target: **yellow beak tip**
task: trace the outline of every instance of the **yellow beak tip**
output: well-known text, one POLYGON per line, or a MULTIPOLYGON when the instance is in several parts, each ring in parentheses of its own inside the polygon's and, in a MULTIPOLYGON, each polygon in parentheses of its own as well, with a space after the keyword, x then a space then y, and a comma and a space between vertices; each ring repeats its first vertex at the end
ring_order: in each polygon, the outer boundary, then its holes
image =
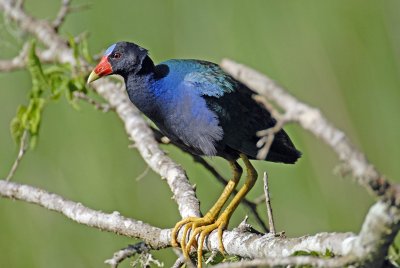
POLYGON ((100 78, 100 76, 93 71, 92 71, 89 76, 87 80, 87 84, 88 84, 100 78))

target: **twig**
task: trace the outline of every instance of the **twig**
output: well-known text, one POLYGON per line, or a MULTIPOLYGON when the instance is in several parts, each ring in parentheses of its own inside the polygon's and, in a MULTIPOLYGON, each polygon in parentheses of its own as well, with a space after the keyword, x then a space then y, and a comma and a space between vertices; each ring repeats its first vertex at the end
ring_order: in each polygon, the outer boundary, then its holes
POLYGON ((283 120, 283 114, 276 109, 268 100, 262 96, 258 95, 252 95, 253 99, 264 106, 266 108, 273 118, 279 121, 279 120, 283 120))
POLYGON ((266 158, 274 140, 275 134, 279 132, 284 126, 287 122, 286 116, 281 114, 267 99, 262 96, 258 95, 254 95, 253 98, 262 105, 269 111, 271 115, 276 121, 275 125, 273 127, 263 130, 259 131, 255 134, 261 139, 256 144, 258 148, 260 148, 257 154, 257 159, 262 160, 266 158))
POLYGON ((19 149, 17 157, 14 162, 11 169, 8 174, 6 178, 6 181, 10 181, 11 179, 14 175, 21 161, 27 150, 27 146, 26 143, 28 139, 28 130, 24 130, 24 131, 20 140, 19 149))
POLYGON ((233 229, 233 230, 246 233, 252 233, 256 234, 263 235, 263 233, 261 233, 253 228, 252 225, 247 222, 248 220, 248 216, 246 215, 245 217, 236 228, 233 229))
POLYGON ((274 221, 270 199, 269 191, 268 176, 267 172, 264 172, 263 176, 264 186, 265 200, 267 209, 267 213, 269 222, 270 233, 273 235, 277 234, 276 233, 275 224, 274 226, 274 221))
POLYGON ((23 8, 24 6, 25 0, 17 0, 16 2, 16 6, 20 8, 23 8))
POLYGON ((12 59, 8 60, 0 60, 0 71, 3 72, 14 71, 12 70, 20 69, 26 66, 26 64, 25 59, 29 48, 29 44, 25 44, 22 48, 19 54, 12 59))
MULTIPOLYGON (((13 37, 13 41, 19 44, 23 42, 25 40, 23 40, 26 35, 27 34, 23 31, 19 30, 18 28, 9 17, 5 16, 2 17, 3 23, 2 27, 3 26, 5 30, 9 35, 13 37)), ((17 47, 13 46, 12 42, 3 39, 1 45, 9 48, 13 50, 18 49, 17 47)), ((17 7, 21 7, 21 9, 24 5, 24 1, 20 1, 12 0, 11 3, 17 7)))
POLYGON ((108 264, 113 268, 117 268, 119 264, 120 263, 126 259, 131 257, 135 255, 136 254, 140 254, 144 252, 148 252, 150 249, 144 242, 140 242, 138 243, 133 245, 129 245, 129 246, 114 253, 112 258, 110 259, 105 260, 104 264, 108 264))
POLYGON ((83 4, 76 6, 71 6, 71 0, 62 0, 61 5, 61 6, 56 17, 52 23, 54 29, 57 33, 59 29, 64 22, 68 14, 82 10, 88 9, 90 6, 90 4, 83 4))
POLYGON ((174 248, 173 249, 174 252, 177 256, 178 257, 173 266, 173 268, 178 268, 183 266, 184 265, 189 268, 194 268, 196 267, 193 263, 191 259, 186 259, 182 253, 182 251, 180 249, 174 248))
POLYGON ((109 111, 111 109, 110 105, 109 105, 105 103, 101 103, 92 98, 91 98, 86 94, 80 91, 74 91, 73 96, 86 102, 92 105, 98 110, 105 113, 109 111))
POLYGON ((136 181, 139 181, 146 177, 146 176, 149 172, 150 171, 150 167, 148 166, 146 166, 145 170, 140 174, 136 177, 136 181))
POLYGON ((181 268, 185 263, 185 259, 183 255, 179 257, 178 257, 174 263, 171 268, 181 268))
POLYGON ((164 265, 163 263, 156 259, 154 259, 153 255, 149 252, 142 252, 137 259, 132 262, 132 267, 138 267, 136 266, 143 267, 150 267, 154 266, 159 267, 163 267, 164 265))
POLYGON ((63 23, 65 20, 67 16, 70 11, 70 8, 71 0, 62 0, 61 6, 57 15, 54 21, 53 20, 53 25, 54 29, 58 32, 59 28, 63 23))
POLYGON ((279 132, 284 126, 287 121, 284 116, 283 116, 264 98, 259 98, 262 96, 256 95, 252 97, 265 106, 265 107, 271 114, 276 120, 276 122, 274 126, 270 128, 263 130, 257 132, 256 134, 260 138, 256 145, 260 148, 257 154, 257 159, 262 160, 266 158, 274 140, 275 134, 279 132))
POLYGON ((86 31, 80 33, 74 37, 74 42, 77 44, 81 43, 82 41, 86 39, 90 36, 90 32, 86 31))
POLYGON ((261 137, 259 141, 258 141, 256 145, 260 149, 257 154, 257 159, 258 159, 262 160, 266 158, 274 140, 275 136, 275 134, 279 132, 283 127, 286 121, 282 120, 278 120, 274 126, 270 128, 263 130, 259 131, 256 133, 258 137, 261 137))
POLYGON ((212 251, 210 255, 206 261, 205 262, 206 266, 207 265, 212 262, 213 262, 215 258, 219 253, 218 251, 212 251))

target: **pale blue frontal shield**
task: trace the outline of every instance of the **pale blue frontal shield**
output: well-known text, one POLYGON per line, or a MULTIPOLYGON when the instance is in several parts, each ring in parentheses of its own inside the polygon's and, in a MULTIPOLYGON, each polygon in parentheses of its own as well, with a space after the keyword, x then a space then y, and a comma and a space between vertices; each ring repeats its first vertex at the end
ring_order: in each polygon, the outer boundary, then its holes
POLYGON ((107 56, 111 54, 114 49, 116 45, 117 44, 114 44, 112 45, 108 48, 107 49, 104 54, 104 56, 107 56))

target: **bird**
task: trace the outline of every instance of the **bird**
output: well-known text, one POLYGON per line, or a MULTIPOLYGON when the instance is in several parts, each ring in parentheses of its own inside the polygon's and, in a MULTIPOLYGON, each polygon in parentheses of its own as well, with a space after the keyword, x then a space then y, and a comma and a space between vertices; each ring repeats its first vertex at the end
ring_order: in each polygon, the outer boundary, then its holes
MULTIPOLYGON (((275 126, 276 122, 268 110, 261 106, 253 99, 251 90, 222 70, 219 65, 204 60, 184 59, 172 59, 156 64, 150 58, 148 50, 134 43, 122 41, 109 46, 98 64, 90 74, 87 81, 89 83, 108 75, 120 75, 124 80, 127 93, 131 102, 156 125, 159 130, 175 145, 185 151, 195 155, 212 157, 217 156, 227 159, 233 174, 218 200, 203 217, 189 217, 177 222, 172 230, 171 245, 177 247, 181 246, 184 256, 188 259, 191 248, 197 246, 197 265, 202 268, 203 243, 208 234, 218 229, 219 248, 221 252, 225 252, 222 241, 222 233, 227 228, 230 218, 240 202, 254 185, 258 175, 250 160, 256 160, 258 151, 257 143, 259 139, 256 134, 258 131, 268 129, 275 126), (242 167, 237 163, 238 158, 242 160, 247 171, 246 180, 226 208, 222 210, 236 187, 242 175, 242 167), (177 236, 183 227, 183 237, 179 243, 177 236)), ((276 133, 265 161, 293 164, 301 157, 301 153, 295 146, 285 131, 282 129, 276 133)))

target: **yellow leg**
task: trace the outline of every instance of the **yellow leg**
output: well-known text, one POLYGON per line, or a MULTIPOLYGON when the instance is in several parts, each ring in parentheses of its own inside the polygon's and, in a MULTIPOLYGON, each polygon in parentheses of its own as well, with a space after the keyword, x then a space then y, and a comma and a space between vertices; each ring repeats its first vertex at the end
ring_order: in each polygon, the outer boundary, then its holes
MULTIPOLYGON (((184 236, 181 245, 185 256, 188 257, 188 254, 192 246, 196 244, 197 235, 199 235, 199 243, 197 247, 198 267, 202 267, 202 259, 203 243, 207 235, 214 230, 218 228, 218 237, 221 252, 225 252, 222 241, 222 235, 223 231, 228 225, 230 219, 233 213, 241 201, 254 185, 257 178, 257 173, 245 154, 240 154, 240 156, 246 166, 247 172, 246 180, 244 184, 226 208, 216 220, 215 219, 234 188, 228 187, 232 180, 235 187, 239 179, 234 178, 237 173, 234 168, 234 177, 227 185, 223 193, 211 210, 202 218, 189 218, 177 223, 174 229, 172 240, 176 242, 176 235, 180 227, 186 224, 184 231, 184 236), (185 245, 187 235, 186 234, 190 229, 193 230, 187 245, 185 245)), ((233 166, 231 161, 231 165, 233 166)))
MULTIPOLYGON (((233 213, 242 200, 255 184, 258 175, 256 171, 248 159, 246 155, 240 153, 240 157, 241 157, 246 167, 247 171, 247 175, 246 180, 243 185, 226 208, 221 214, 215 222, 209 225, 200 227, 195 230, 193 235, 188 243, 188 247, 190 247, 185 250, 190 250, 191 243, 192 245, 196 239, 195 235, 200 234, 199 240, 202 242, 209 233, 218 228, 218 236, 220 248, 220 252, 224 253, 224 249, 222 241, 222 234, 223 230, 227 227, 230 219, 233 213)), ((201 262, 202 252, 202 244, 197 247, 198 255, 198 259, 199 263, 201 262)))
MULTIPOLYGON (((242 159, 246 167, 247 171, 247 175, 246 180, 241 188, 227 207, 220 216, 219 219, 221 218, 225 218, 229 221, 230 218, 233 213, 242 200, 252 188, 257 180, 257 176, 258 176, 257 172, 245 154, 239 154, 242 159)), ((226 221, 226 226, 228 223, 228 222, 227 223, 226 221)))
POLYGON ((240 178, 242 174, 242 170, 239 164, 235 161, 229 161, 233 172, 233 177, 228 183, 224 189, 222 194, 210 210, 206 214, 203 218, 189 217, 182 220, 178 222, 175 226, 172 231, 171 237, 172 241, 171 242, 172 246, 177 247, 178 245, 177 240, 177 236, 180 228, 185 225, 181 242, 181 246, 183 253, 187 258, 191 246, 195 243, 193 241, 189 247, 186 246, 187 235, 190 230, 193 230, 191 237, 195 237, 197 234, 195 230, 200 226, 209 225, 215 221, 222 208, 228 199, 229 199, 230 195, 236 187, 240 178), (189 250, 186 250, 187 247, 189 250))

